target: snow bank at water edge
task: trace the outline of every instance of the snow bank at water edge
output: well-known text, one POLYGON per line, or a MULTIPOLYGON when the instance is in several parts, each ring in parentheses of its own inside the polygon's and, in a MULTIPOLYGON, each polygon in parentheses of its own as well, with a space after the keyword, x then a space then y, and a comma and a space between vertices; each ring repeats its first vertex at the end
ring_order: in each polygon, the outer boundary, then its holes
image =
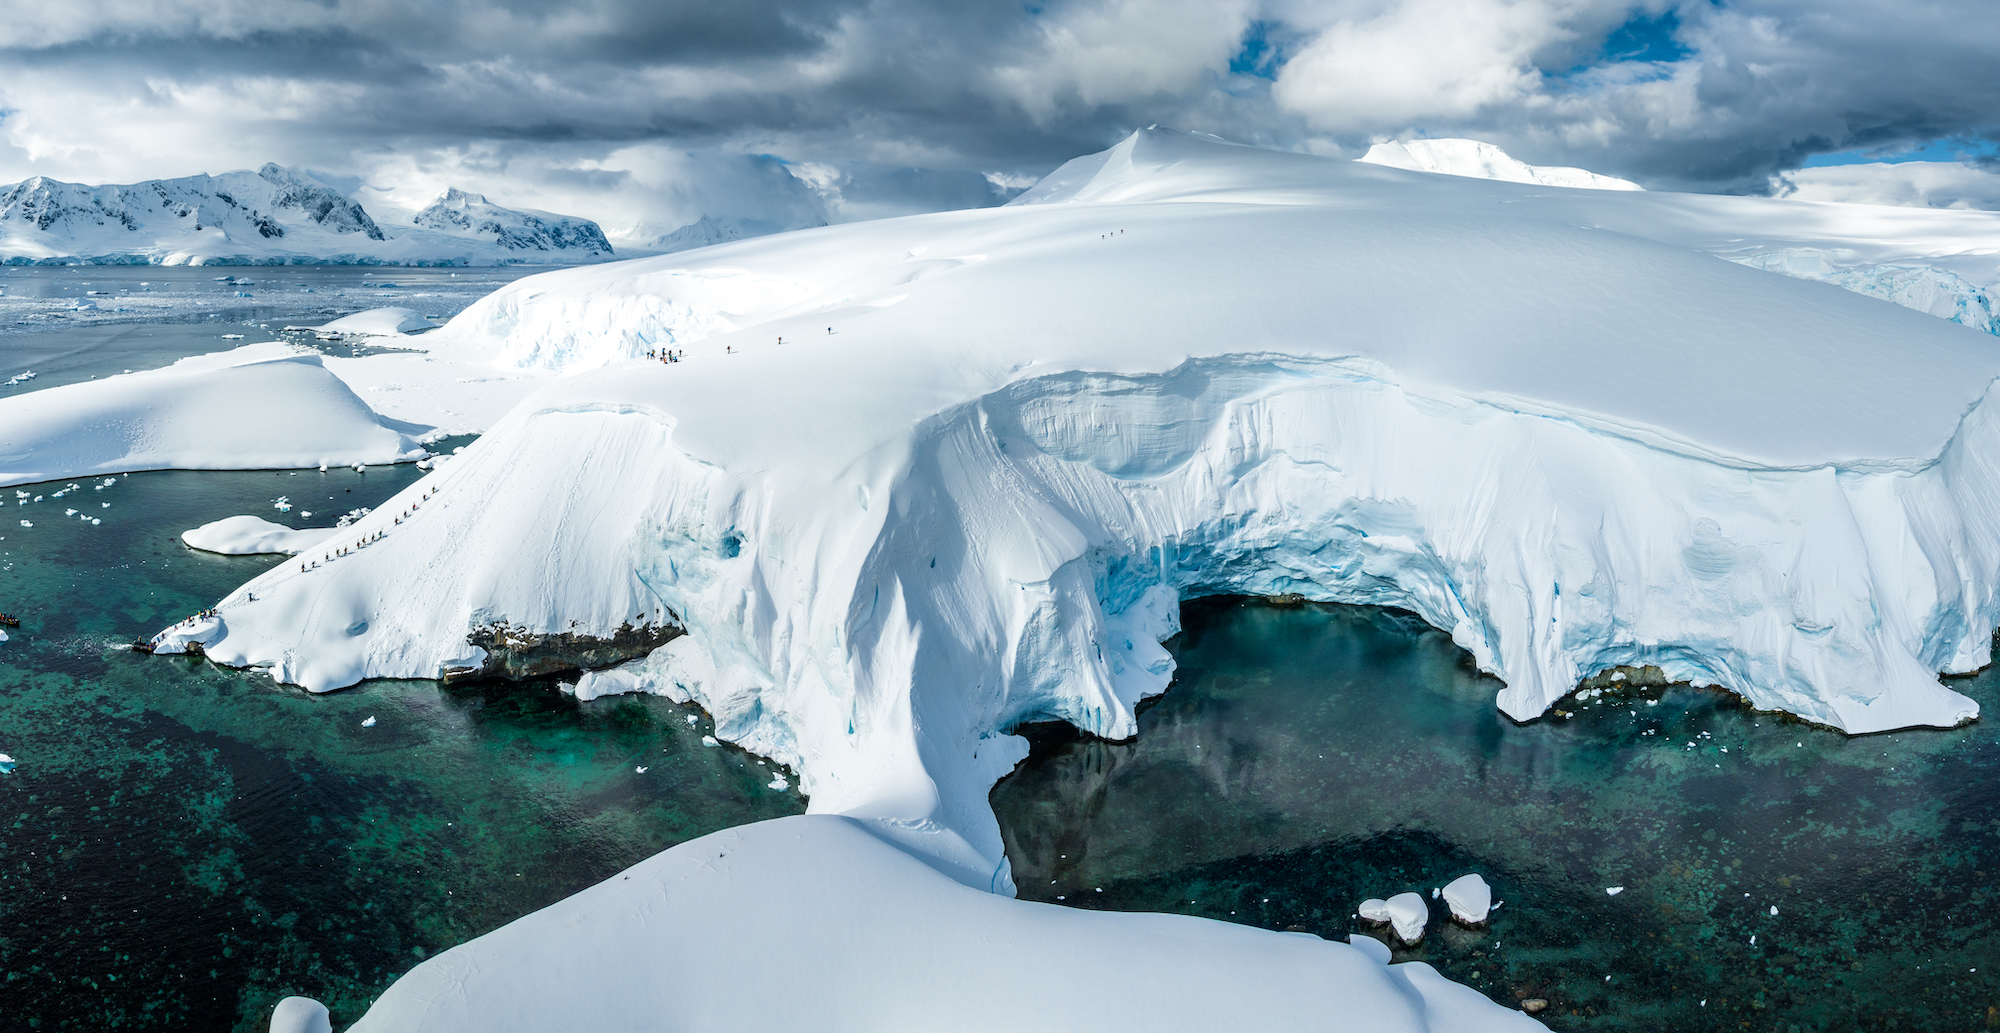
POLYGON ((964 887, 882 839, 873 822, 807 815, 744 826, 674 847, 566 900, 424 962, 384 993, 350 1033, 469 1033, 502 1029, 745 1030, 1009 1031, 1023 1029, 1119 1031, 1353 1028, 1377 1033, 1541 1030, 1542 1025, 1443 978, 1423 963, 1388 965, 1347 944, 1189 917, 1092 911, 1013 901, 964 887), (753 969, 759 956, 780 969, 785 992, 754 991, 773 976, 753 969), (1113 981, 1076 978, 1079 958, 1100 959, 1113 981), (1024 987, 1034 987, 1032 1013, 995 1004, 1024 987))
POLYGON ((155 469, 302 468, 322 464, 385 464, 423 457, 412 433, 388 426, 313 355, 275 342, 186 359, 161 369, 110 377, 0 398, 0 485, 155 469))
MULTIPOLYGON (((631 670, 636 684, 700 701, 725 737, 800 769, 815 809, 897 816, 971 884, 1006 888, 1009 878, 984 793, 1021 756, 1015 723, 1057 717, 1112 739, 1132 734, 1134 704, 1167 685, 1178 598, 1205 593, 1280 594, 1406 608, 1444 629, 1505 684, 1499 706, 1530 719, 1598 669, 1644 664, 1852 731, 1961 722, 1977 710, 1934 675, 1983 665, 2000 611, 2000 410, 1980 403, 2000 366, 1986 336, 1896 307, 1630 236, 1438 203, 1437 183, 1482 193, 1504 185, 1320 161, 1315 175, 1374 179, 1384 200, 1368 210, 1340 204, 1053 203, 827 228, 676 255, 699 278, 832 285, 669 366, 643 360, 553 382, 445 468, 354 527, 377 543, 305 573, 281 565, 223 602, 231 630, 210 654, 321 691, 371 677, 433 676, 486 659, 469 634, 496 626, 611 640, 621 627, 671 623, 688 639, 631 670), (1382 176, 1424 187, 1398 207, 1382 176)), ((1077 192, 1172 197, 1150 177, 1197 185, 1283 180, 1314 159, 1156 136, 1077 192)), ((658 268, 645 261, 525 280, 523 295, 566 299, 534 314, 638 311, 622 292, 658 268)), ((517 323, 519 338, 547 342, 557 330, 517 323)))
POLYGON ((318 327, 286 327, 287 330, 301 329, 329 335, 401 337, 414 332, 433 328, 438 325, 414 309, 402 307, 383 307, 363 311, 339 318, 318 327))
POLYGON ((337 528, 295 529, 251 515, 241 515, 221 519, 184 532, 180 535, 184 543, 197 550, 230 555, 279 554, 295 554, 315 546, 337 532, 337 528))
POLYGON ((658 692, 702 704, 719 736, 795 768, 817 814, 848 814, 962 884, 1006 894, 1013 885, 986 793, 1026 752, 1017 724, 1054 717, 1110 739, 1133 735, 1137 701, 1167 687, 1180 599, 1209 593, 1278 594, 1407 608, 1444 630, 1505 684, 1497 704, 1527 720, 1603 668, 1647 665, 1852 731, 1962 722, 1978 709, 1935 677, 1984 665, 2000 610, 2000 362, 1987 335, 1835 288, 1747 269, 1666 239, 1685 230, 1656 194, 1576 191, 1659 236, 1609 231, 1521 185, 1439 177, 1150 133, 1069 165, 1015 206, 833 227, 520 281, 426 339, 451 361, 575 372, 528 397, 464 453, 351 528, 366 546, 305 571, 282 563, 218 604, 228 623, 206 652, 320 692, 372 677, 431 677, 488 663, 502 641, 554 637, 603 657, 662 628, 682 634, 577 689, 658 692), (670 365, 636 357, 670 339, 687 359, 670 365))

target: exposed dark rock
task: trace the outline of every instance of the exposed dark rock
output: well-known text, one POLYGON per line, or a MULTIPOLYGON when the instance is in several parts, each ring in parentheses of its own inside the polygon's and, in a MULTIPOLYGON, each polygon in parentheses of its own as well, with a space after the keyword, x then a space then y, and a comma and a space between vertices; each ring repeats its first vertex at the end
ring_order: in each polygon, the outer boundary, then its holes
POLYGON ((632 623, 628 621, 607 637, 572 632, 544 633, 502 622, 483 625, 468 632, 468 641, 486 652, 485 662, 477 668, 455 668, 445 671, 443 680, 449 683, 496 678, 517 680, 581 670, 601 669, 644 656, 685 632, 673 624, 632 623))

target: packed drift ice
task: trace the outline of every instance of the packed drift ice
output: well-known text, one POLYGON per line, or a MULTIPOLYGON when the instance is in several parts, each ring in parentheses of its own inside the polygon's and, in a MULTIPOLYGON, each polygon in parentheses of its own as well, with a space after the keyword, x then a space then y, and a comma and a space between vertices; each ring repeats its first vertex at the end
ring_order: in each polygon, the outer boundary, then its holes
MULTIPOLYGON (((1134 704, 1168 685, 1179 600, 1202 593, 1280 594, 1409 608, 1444 630, 1503 682, 1501 709, 1526 720, 1604 667, 1645 664, 1854 732, 1962 722, 1978 709, 1935 677, 1984 665, 2000 606, 2000 404, 1987 400, 2000 363, 1990 337, 1905 308, 1715 258, 1728 238, 1860 247, 1828 205, 1522 186, 1275 153, 1155 130, 1071 163, 1009 206, 825 228, 518 281, 418 341, 442 359, 570 374, 527 398, 466 452, 350 529, 370 546, 306 569, 284 563, 225 598, 208 655, 323 692, 372 677, 428 677, 483 664, 491 632, 610 643, 665 623, 685 632, 590 688, 655 691, 701 703, 723 737, 797 768, 815 813, 853 815, 966 885, 1006 893, 1012 882, 985 793, 1026 751, 1015 724, 1056 717, 1111 739, 1134 734, 1134 704)), ((1911 212, 1944 239, 1995 239, 1988 213, 1911 212)), ((1871 247, 1887 259, 1919 235, 1901 223, 1871 247)))

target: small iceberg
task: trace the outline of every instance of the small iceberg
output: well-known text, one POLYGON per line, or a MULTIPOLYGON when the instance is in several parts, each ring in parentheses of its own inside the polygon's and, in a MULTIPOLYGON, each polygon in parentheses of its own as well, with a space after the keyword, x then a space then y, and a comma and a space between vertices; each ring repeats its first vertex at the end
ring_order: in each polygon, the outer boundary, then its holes
POLYGON ((320 544, 332 535, 337 528, 295 529, 250 515, 239 515, 218 520, 184 532, 180 535, 185 545, 198 550, 226 555, 295 554, 320 544))
POLYGON ((371 715, 361 722, 361 727, 367 728, 375 726, 377 722, 376 716, 371 715))
POLYGON ((1608 896, 1615 896, 1623 892, 1626 887, 1620 886, 1615 886, 1611 887, 1607 887, 1605 891, 1608 896))
POLYGON ((13 757, 0 752, 0 774, 11 774, 15 768, 17 763, 13 757))
POLYGON ((1442 897, 1455 920, 1470 925, 1479 925, 1486 921, 1492 909, 1492 890, 1481 876, 1475 873, 1462 876, 1448 884, 1442 889, 1442 897))
POLYGON ((1413 892, 1405 892, 1384 900, 1372 898, 1363 902, 1358 909, 1359 918, 1378 923, 1388 923, 1399 940, 1406 944, 1414 944, 1422 940, 1429 917, 1428 906, 1421 895, 1413 892))

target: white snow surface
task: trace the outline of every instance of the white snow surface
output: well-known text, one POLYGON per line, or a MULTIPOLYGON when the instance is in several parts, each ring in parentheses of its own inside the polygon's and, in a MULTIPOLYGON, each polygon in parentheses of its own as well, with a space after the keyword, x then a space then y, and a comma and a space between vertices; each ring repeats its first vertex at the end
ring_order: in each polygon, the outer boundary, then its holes
POLYGON ((332 1033, 329 1010, 317 1000, 296 996, 289 996, 280 1000, 274 1009, 269 1026, 269 1033, 332 1033))
POLYGON ((1494 144, 1465 139, 1414 139, 1376 143, 1359 161, 1415 171, 1547 186, 1608 190, 1636 191, 1644 189, 1631 181, 1571 167, 1529 165, 1514 158, 1494 144))
POLYGON ((338 318, 316 328, 321 333, 361 336, 401 337, 411 332, 434 328, 437 324, 415 310, 404 307, 380 307, 338 318))
POLYGON ((220 519, 181 533, 182 542, 193 548, 213 553, 233 555, 272 554, 295 554, 313 547, 335 533, 338 528, 318 528, 296 529, 252 515, 240 515, 220 519))
POLYGON ((1454 918, 1475 925, 1486 921, 1492 906, 1492 892, 1490 887, 1480 875, 1475 873, 1462 876, 1443 886, 1442 897, 1454 918))
POLYGON ((282 343, 265 343, 187 359, 161 369, 119 375, 0 398, 0 485, 153 469, 298 468, 322 464, 391 463, 423 455, 407 428, 390 427, 313 354, 282 343))
POLYGON ((1067 1031, 1349 1028, 1377 1033, 1477 1030, 1530 1032, 1544 1027, 1419 963, 1387 965, 1349 944, 1190 917, 1094 911, 1015 901, 967 888, 884 839, 878 824, 834 816, 797 816, 740 827, 676 846, 585 891, 421 963, 384 993, 349 1033, 453 1033, 509 1029, 718 1030, 1012 1031, 1024 1028, 1023 1011, 993 1002, 1024 987, 1034 988, 1032 1028, 1067 1031), (766 953, 784 992, 716 992, 759 980, 744 968, 766 953), (1099 980, 1077 978, 1078 959, 1101 958, 1116 971, 1116 993, 1099 980))
MULTIPOLYGON (((435 365, 552 377, 470 448, 352 527, 372 545, 304 572, 282 563, 224 600, 208 655, 323 692, 370 677, 427 677, 480 659, 466 631, 489 622, 607 636, 627 621, 670 620, 688 632, 650 656, 578 683, 579 695, 646 690, 700 703, 725 738, 795 769, 814 813, 850 815, 962 884, 1006 894, 1013 884, 985 793, 1026 753, 1016 723, 1056 717, 1110 739, 1133 735, 1135 703, 1167 686, 1180 599, 1203 593, 1279 594, 1408 608, 1444 630, 1502 682, 1501 709, 1529 719, 1602 668, 1646 664, 1853 732, 1968 720, 1978 708, 1935 678, 1983 666, 2000 612, 2000 407, 1987 401, 2000 361, 1989 335, 1834 287, 1717 261, 1715 256, 1811 245, 1870 260, 1952 251, 1969 271, 2000 228, 1986 213, 1893 209, 1635 192, 1555 190, 1254 150, 1181 134, 1151 131, 1066 166, 1008 207, 828 227, 517 281, 421 339, 435 365), (642 357, 665 346, 687 352, 673 365, 642 357)), ((642 958, 677 949, 623 925, 585 946, 642 958)))
MULTIPOLYGON (((723 737, 798 769, 815 810, 893 816, 967 882, 1004 890, 1010 881, 984 793, 1024 749, 1004 728, 1055 717, 1114 739, 1133 734, 1132 706, 1168 683, 1179 598, 1200 593, 1296 594, 1418 611, 1506 683, 1498 705, 1527 719, 1604 667, 1647 664, 1851 731, 1960 722, 1978 709, 1935 677, 1984 665, 2000 606, 2000 428, 1984 398, 2000 364, 1988 336, 1833 288, 1743 268, 1655 240, 1578 226, 1569 207, 1538 215, 1528 188, 1232 147, 1178 134, 1146 133, 1056 173, 1023 205, 826 228, 518 281, 429 337, 441 353, 592 372, 555 380, 417 487, 437 495, 401 524, 393 500, 353 528, 382 541, 306 573, 281 565, 222 602, 231 629, 210 654, 321 691, 372 677, 428 676, 479 659, 465 632, 490 620, 603 635, 634 619, 678 619, 690 634, 627 671, 646 689, 700 702, 723 737), (624 359, 681 327, 687 362, 624 359)), ((1589 197, 1651 204, 1661 194, 1593 192, 1589 197)))

